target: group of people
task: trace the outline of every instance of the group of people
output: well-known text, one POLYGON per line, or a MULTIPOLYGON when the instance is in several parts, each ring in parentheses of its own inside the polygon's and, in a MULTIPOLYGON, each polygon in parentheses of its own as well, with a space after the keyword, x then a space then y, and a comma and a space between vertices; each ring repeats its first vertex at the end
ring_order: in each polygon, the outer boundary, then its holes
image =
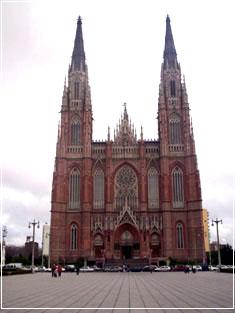
POLYGON ((59 264, 55 265, 57 264, 53 264, 52 267, 52 277, 61 277, 62 270, 62 266, 59 264))

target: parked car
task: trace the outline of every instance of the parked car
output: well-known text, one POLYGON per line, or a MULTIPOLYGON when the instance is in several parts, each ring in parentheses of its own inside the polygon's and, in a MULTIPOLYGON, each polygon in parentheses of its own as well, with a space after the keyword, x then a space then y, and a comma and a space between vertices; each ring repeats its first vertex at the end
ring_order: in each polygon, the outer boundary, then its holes
POLYGON ((104 270, 96 265, 92 265, 94 266, 90 266, 95 270, 93 271, 99 272, 104 270))
POLYGON ((213 266, 214 265, 209 265, 209 271, 217 271, 217 267, 213 266))
POLYGON ((75 272, 76 268, 75 265, 71 264, 70 265, 66 265, 65 267, 65 271, 68 272, 75 272))
POLYGON ((129 270, 132 272, 141 272, 142 270, 142 266, 141 266, 135 265, 137 266, 131 266, 129 270))
POLYGON ((160 266, 160 271, 163 272, 167 272, 171 271, 171 267, 169 266, 163 265, 165 266, 160 266))
POLYGON ((185 271, 187 267, 186 265, 175 265, 173 269, 171 270, 174 271, 185 271))
POLYGON ((158 266, 157 265, 154 269, 155 272, 160 272, 161 270, 162 269, 158 266))
POLYGON ((94 268, 88 266, 84 266, 80 268, 80 272, 94 272, 94 268))
POLYGON ((200 265, 196 265, 196 271, 202 271, 202 266, 200 265))
POLYGON ((110 268, 110 272, 122 272, 123 271, 122 267, 118 266, 113 266, 110 268))

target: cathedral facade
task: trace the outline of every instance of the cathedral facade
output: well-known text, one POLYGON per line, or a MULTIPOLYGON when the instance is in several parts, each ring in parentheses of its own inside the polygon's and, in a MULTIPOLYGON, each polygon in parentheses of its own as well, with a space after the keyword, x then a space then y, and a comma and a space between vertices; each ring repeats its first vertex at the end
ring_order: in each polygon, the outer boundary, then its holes
POLYGON ((58 133, 52 191, 50 249, 51 262, 75 263, 80 257, 91 263, 102 264, 106 262, 127 262, 131 260, 141 263, 151 263, 156 264, 173 259, 185 262, 191 261, 202 262, 205 252, 203 236, 202 205, 200 182, 192 124, 190 118, 188 98, 185 83, 181 76, 181 69, 178 61, 171 28, 170 20, 167 15, 166 24, 165 44, 159 89, 158 111, 158 140, 144 140, 142 128, 139 139, 130 120, 125 103, 119 126, 115 129, 113 139, 108 131, 107 141, 92 141, 92 125, 93 121, 90 91, 83 39, 81 18, 78 19, 71 64, 68 73, 68 83, 64 85, 61 110, 61 120, 58 133))

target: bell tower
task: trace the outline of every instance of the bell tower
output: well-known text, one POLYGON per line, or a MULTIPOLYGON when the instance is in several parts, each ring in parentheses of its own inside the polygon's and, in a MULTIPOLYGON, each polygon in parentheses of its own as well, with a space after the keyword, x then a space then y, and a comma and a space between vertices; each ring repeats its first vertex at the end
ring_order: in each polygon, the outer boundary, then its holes
POLYGON ((59 261, 59 256, 70 257, 85 256, 90 253, 90 219, 92 187, 90 183, 92 164, 92 111, 90 89, 84 48, 81 16, 77 21, 77 26, 71 63, 68 70, 68 84, 65 79, 62 101, 61 112, 61 119, 58 132, 55 166, 53 177, 52 198, 51 231, 51 247, 52 259, 59 261))
POLYGON ((200 180, 195 149, 193 130, 190 118, 188 98, 186 88, 185 79, 182 80, 181 69, 177 57, 169 16, 167 16, 166 21, 165 45, 161 70, 161 79, 159 89, 158 114, 158 124, 160 153, 161 189, 161 194, 163 217, 164 243, 164 251, 165 255, 174 255, 180 258, 186 255, 190 258, 202 259, 203 248, 199 242, 198 236, 203 237, 202 218, 202 210, 200 180), (177 225, 180 225, 182 233, 184 234, 184 242, 179 242, 177 225), (168 241, 166 238, 172 238, 168 241))

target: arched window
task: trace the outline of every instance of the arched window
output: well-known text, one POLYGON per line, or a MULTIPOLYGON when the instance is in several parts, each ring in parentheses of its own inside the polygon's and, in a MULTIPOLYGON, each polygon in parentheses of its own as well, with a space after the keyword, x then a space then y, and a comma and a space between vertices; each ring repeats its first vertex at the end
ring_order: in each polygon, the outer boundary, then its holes
POLYGON ((79 82, 74 82, 74 99, 78 99, 79 97, 79 82))
POLYGON ((72 209, 79 209, 80 207, 80 174, 78 169, 76 168, 75 168, 71 171, 69 179, 69 207, 72 209))
POLYGON ((71 125, 71 145, 79 145, 80 139, 80 125, 78 121, 73 121, 71 125))
POLYGON ((176 227, 176 237, 177 243, 176 241, 177 247, 178 248, 180 249, 184 248, 184 242, 183 227, 182 223, 178 223, 176 227))
POLYGON ((104 208, 104 174, 102 170, 101 169, 97 169, 95 172, 93 179, 93 202, 94 208, 104 208))
POLYGON ((70 244, 71 250, 76 250, 78 247, 78 230, 76 224, 72 224, 71 226, 70 233, 70 240, 71 246, 70 244))
POLYGON ((173 97, 177 96, 176 95, 176 87, 175 80, 171 80, 170 83, 170 95, 173 97))
POLYGON ((149 208, 158 208, 159 206, 159 190, 158 175, 157 170, 154 168, 150 168, 148 172, 148 204, 149 208))
POLYGON ((183 207, 184 197, 183 179, 183 175, 182 171, 179 167, 175 167, 172 172, 172 185, 173 203, 173 207, 183 207))
POLYGON ((137 177, 135 172, 130 166, 126 165, 124 165, 124 166, 120 168, 116 175, 115 180, 115 207, 118 209, 122 209, 125 205, 125 201, 127 201, 127 205, 131 208, 137 208, 138 204, 138 184, 137 177))
POLYGON ((174 113, 170 116, 169 121, 169 143, 172 144, 180 144, 182 143, 181 128, 181 121, 180 116, 174 113))

